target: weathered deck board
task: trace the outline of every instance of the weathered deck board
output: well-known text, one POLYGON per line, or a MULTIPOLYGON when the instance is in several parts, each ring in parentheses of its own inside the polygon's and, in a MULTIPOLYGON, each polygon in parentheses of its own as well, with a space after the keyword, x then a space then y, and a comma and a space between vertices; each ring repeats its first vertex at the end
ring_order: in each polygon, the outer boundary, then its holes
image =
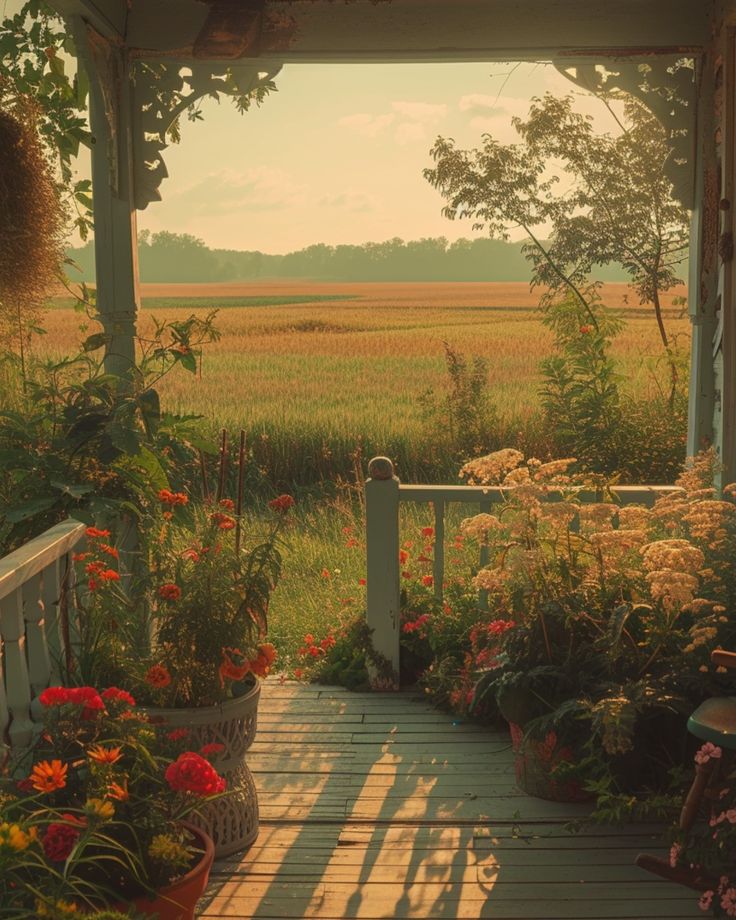
POLYGON ((574 835, 567 832, 566 822, 585 813, 585 807, 546 802, 524 796, 515 786, 510 745, 506 735, 484 730, 433 710, 425 700, 406 693, 391 695, 352 694, 345 690, 267 681, 262 691, 258 736, 248 760, 259 790, 262 823, 259 838, 247 854, 216 863, 200 917, 236 920, 390 920, 490 918, 494 920, 684 920, 702 916, 691 893, 647 875, 632 864, 638 851, 662 852, 658 829, 640 826, 624 829, 587 827, 574 835))

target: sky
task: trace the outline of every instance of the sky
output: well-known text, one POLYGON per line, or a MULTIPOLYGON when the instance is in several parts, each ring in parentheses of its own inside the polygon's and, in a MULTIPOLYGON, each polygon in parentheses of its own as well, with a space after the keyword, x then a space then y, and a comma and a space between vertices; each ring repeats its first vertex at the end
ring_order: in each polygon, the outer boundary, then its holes
POLYGON ((612 128, 601 102, 582 94, 549 64, 442 64, 287 64, 276 78, 277 92, 267 97, 262 107, 240 116, 227 98, 203 103, 204 122, 182 122, 182 142, 164 151, 169 177, 161 187, 163 199, 138 214, 139 229, 166 230, 193 234, 214 248, 253 249, 278 254, 321 242, 332 244, 442 236, 452 239, 474 236, 470 221, 451 221, 441 215, 442 199, 421 174, 432 163, 428 152, 438 134, 453 137, 461 146, 477 146, 483 131, 506 143, 517 139, 510 118, 526 114, 532 95, 579 93, 579 110, 593 113, 604 131, 612 128))

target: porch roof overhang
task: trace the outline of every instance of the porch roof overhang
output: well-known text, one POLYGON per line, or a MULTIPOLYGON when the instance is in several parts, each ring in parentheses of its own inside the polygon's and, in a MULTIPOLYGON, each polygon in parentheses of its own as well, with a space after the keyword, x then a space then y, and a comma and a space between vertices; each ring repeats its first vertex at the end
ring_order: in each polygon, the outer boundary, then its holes
POLYGON ((549 0, 334 0, 97 0, 51 0, 60 13, 84 19, 104 36, 125 45, 132 57, 213 60, 230 60, 275 56, 281 61, 527 60, 620 54, 695 53, 708 43, 711 3, 706 0, 549 0))

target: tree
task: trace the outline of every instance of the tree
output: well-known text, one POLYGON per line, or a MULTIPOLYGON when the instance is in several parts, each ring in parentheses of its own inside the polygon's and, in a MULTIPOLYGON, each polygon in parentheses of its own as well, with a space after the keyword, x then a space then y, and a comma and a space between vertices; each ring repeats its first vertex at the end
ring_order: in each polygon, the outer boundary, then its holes
POLYGON ((569 292, 586 312, 591 323, 597 329, 597 311, 590 308, 597 298, 598 285, 590 280, 593 269, 614 261, 623 264, 642 303, 652 303, 662 343, 669 357, 673 394, 677 381, 677 364, 663 318, 661 293, 681 281, 677 273, 685 258, 689 225, 687 209, 676 200, 663 168, 670 151, 665 130, 641 103, 627 97, 620 117, 614 99, 602 99, 622 128, 617 136, 595 133, 591 118, 574 112, 572 95, 560 99, 549 94, 533 100, 527 119, 513 119, 520 143, 505 145, 484 133, 481 146, 472 150, 460 150, 452 139, 438 137, 431 151, 435 166, 424 171, 425 178, 440 191, 447 202, 442 212, 449 218, 472 218, 475 229, 486 229, 492 237, 508 239, 511 230, 522 229, 530 240, 525 251, 533 266, 533 285, 544 285, 543 306, 569 292))

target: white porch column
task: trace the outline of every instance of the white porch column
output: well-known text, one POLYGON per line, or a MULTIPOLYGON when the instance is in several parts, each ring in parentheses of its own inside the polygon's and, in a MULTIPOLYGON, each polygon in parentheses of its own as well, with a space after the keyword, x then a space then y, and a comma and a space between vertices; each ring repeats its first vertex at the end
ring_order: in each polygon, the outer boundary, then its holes
POLYGON ((74 27, 75 41, 90 79, 90 119, 94 142, 92 149, 92 169, 95 240, 97 306, 106 336, 105 367, 110 374, 126 375, 135 361, 136 318, 140 303, 137 246, 137 233, 133 171, 130 67, 126 47, 108 41, 76 17, 74 27))

